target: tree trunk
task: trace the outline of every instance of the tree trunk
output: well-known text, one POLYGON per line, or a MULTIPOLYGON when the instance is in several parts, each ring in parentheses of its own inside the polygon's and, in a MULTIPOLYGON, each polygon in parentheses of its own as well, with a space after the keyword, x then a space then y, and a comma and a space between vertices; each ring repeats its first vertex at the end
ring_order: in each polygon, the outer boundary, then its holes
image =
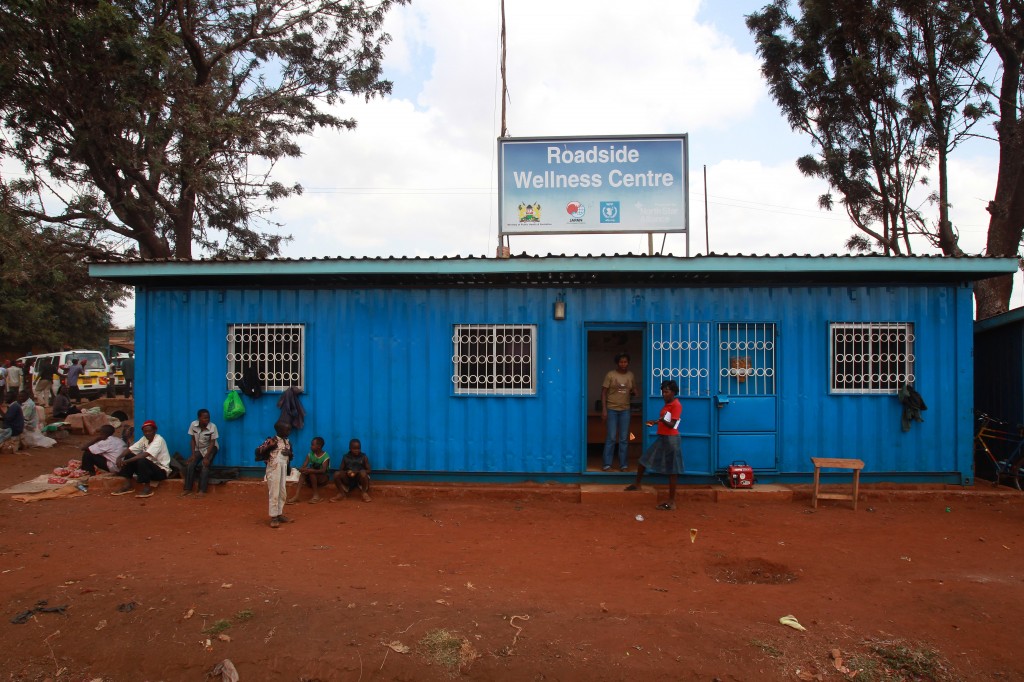
MULTIPOLYGON (((989 256, 1017 257, 1024 224, 1024 129, 1018 117, 1017 103, 1021 74, 1020 29, 1015 20, 1014 7, 977 0, 972 1, 975 16, 987 34, 986 40, 999 55, 1003 67, 999 96, 999 117, 996 129, 999 141, 999 163, 995 194, 987 209, 991 215, 985 254, 989 256)), ((1008 310, 1013 281, 1011 274, 978 282, 975 289, 977 319, 984 319, 1008 310)))
MULTIPOLYGON (((986 255, 1000 257, 1018 257, 1024 225, 1024 123, 1015 120, 1011 125, 1004 124, 1000 126, 1000 160, 995 197, 989 204, 990 220, 986 250, 986 255)), ((977 316, 980 320, 1009 310, 1009 303, 1013 285, 1012 274, 977 283, 976 290, 977 316)))
POLYGON ((976 320, 982 320, 1007 311, 1012 287, 1012 275, 1005 275, 980 281, 975 284, 976 320))

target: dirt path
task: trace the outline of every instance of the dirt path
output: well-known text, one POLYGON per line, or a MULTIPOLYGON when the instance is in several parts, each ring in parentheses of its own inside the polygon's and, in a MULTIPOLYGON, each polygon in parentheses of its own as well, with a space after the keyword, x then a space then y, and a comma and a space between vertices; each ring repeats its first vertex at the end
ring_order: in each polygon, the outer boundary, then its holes
MULTIPOLYGON (((221 660, 230 658, 243 680, 445 680, 460 674, 477 680, 704 680, 849 679, 830 657, 834 649, 858 680, 891 679, 884 667, 910 666, 912 653, 925 679, 1024 679, 1018 627, 1024 608, 1024 496, 1008 495, 903 502, 868 500, 857 513, 840 503, 812 511, 805 502, 683 503, 678 511, 546 501, 438 500, 378 494, 374 501, 289 505, 294 522, 274 531, 267 526, 265 488, 258 482, 230 483, 202 500, 177 497, 180 484, 172 481, 147 500, 101 494, 27 504, 0 495, 0 577, 4 638, 0 666, 10 680, 199 680, 221 660), (23 625, 8 622, 43 599, 66 613, 34 613, 23 625), (778 623, 790 613, 807 629, 803 633, 778 623)), ((65 443, 55 450, 0 456, 0 487, 26 480, 65 462, 76 451, 65 443)))

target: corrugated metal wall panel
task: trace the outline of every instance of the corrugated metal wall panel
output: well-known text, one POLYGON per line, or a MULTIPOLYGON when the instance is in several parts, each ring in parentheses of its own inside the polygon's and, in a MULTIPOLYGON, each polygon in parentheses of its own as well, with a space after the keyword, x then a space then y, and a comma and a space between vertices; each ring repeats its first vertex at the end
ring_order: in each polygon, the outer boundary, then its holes
POLYGON ((974 362, 977 377, 975 399, 975 409, 1012 424, 1024 423, 1024 324, 1012 323, 982 332, 975 336, 975 351, 974 362))
POLYGON ((934 291, 929 295, 921 288, 899 295, 883 287, 835 289, 828 296, 804 289, 789 301, 780 334, 780 392, 782 399, 782 471, 811 472, 810 456, 857 457, 870 463, 866 471, 953 472, 963 454, 964 441, 957 415, 969 410, 955 389, 957 363, 963 351, 954 330, 970 322, 954 315, 957 308, 950 290, 934 291), (930 409, 924 413, 925 422, 913 424, 909 433, 901 432, 902 407, 894 395, 829 395, 827 329, 829 321, 858 322, 904 321, 915 323, 918 388, 930 409))
MULTIPOLYGON (((971 328, 970 289, 950 287, 877 287, 818 287, 650 289, 551 289, 341 290, 241 289, 181 291, 139 288, 137 308, 138 378, 137 419, 156 418, 172 449, 187 452, 186 430, 198 407, 210 408, 223 436, 222 465, 254 466, 252 450, 278 419, 277 393, 246 401, 247 413, 241 420, 225 423, 220 412, 226 389, 226 334, 228 323, 306 323, 306 425, 293 439, 302 453, 314 435, 323 435, 336 466, 351 437, 360 437, 376 468, 405 472, 502 473, 536 476, 579 473, 584 467, 586 326, 607 323, 692 322, 726 323, 749 322, 776 324, 777 344, 779 472, 809 473, 811 456, 848 456, 866 459, 869 472, 953 472, 970 458, 970 387, 965 397, 957 367, 971 350, 962 330, 971 328), (901 432, 899 401, 892 395, 829 395, 828 322, 914 322, 917 339, 918 387, 929 406, 924 423, 901 432), (452 325, 472 323, 537 324, 537 396, 454 396, 451 380, 452 325), (552 304, 559 295, 566 300, 567 320, 552 320, 552 304)), ((633 367, 644 372, 639 358, 633 367)))

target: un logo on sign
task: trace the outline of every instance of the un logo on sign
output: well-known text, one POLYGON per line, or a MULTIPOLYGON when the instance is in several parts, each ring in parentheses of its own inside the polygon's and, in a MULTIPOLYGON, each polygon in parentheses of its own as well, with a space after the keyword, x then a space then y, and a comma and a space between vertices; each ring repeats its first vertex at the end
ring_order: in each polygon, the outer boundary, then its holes
POLYGON ((620 211, 620 205, 618 201, 602 201, 600 204, 600 223, 619 223, 620 211))

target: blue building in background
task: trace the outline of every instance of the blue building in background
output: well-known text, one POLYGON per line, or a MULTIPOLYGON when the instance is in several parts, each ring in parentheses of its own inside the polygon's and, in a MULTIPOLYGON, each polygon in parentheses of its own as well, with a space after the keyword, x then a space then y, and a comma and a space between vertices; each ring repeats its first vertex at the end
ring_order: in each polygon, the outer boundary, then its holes
POLYGON ((292 439, 299 451, 320 434, 337 465, 351 437, 360 438, 379 479, 602 482, 623 476, 599 471, 604 433, 599 414, 601 383, 617 352, 628 352, 642 391, 633 406, 631 468, 654 434, 641 424, 662 405, 659 384, 668 377, 680 384, 685 483, 709 482, 736 459, 752 465, 761 481, 807 481, 813 456, 856 457, 866 461, 865 480, 973 483, 973 281, 1016 271, 1016 259, 853 256, 710 256, 685 258, 666 256, 340 259, 156 261, 93 264, 91 275, 136 286, 136 420, 155 419, 172 450, 188 452, 187 428, 199 407, 209 407, 221 432, 220 466, 254 466, 253 447, 274 430, 281 390, 298 385, 307 421, 292 439), (245 397, 246 415, 228 423, 219 416, 225 396, 247 372, 261 375, 267 392, 260 398, 245 397), (897 391, 910 382, 929 405, 922 421, 903 432, 897 391))

